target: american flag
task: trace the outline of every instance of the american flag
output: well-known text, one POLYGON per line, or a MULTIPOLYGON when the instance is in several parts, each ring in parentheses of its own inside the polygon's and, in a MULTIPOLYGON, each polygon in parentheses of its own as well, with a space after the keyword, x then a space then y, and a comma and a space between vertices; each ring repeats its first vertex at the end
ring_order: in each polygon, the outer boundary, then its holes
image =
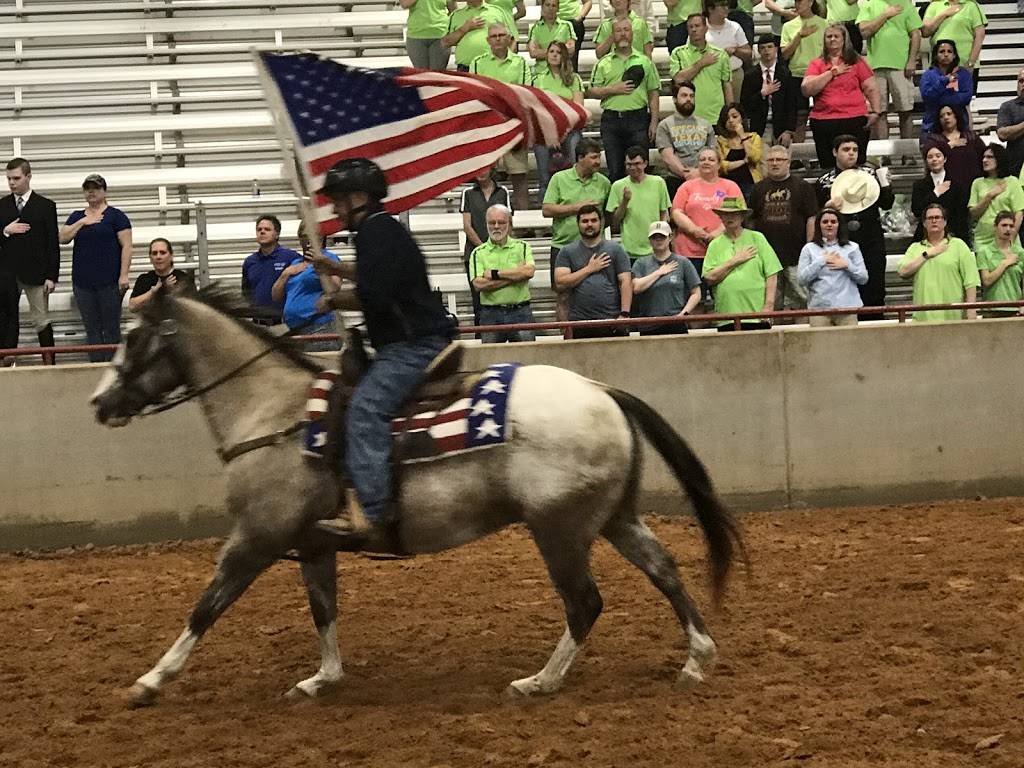
MULTIPOLYGON (((393 214, 405 211, 454 187, 489 166, 518 145, 558 145, 571 130, 584 126, 588 113, 579 105, 532 87, 505 84, 489 78, 457 72, 439 72, 409 68, 370 70, 346 66, 313 54, 279 54, 254 52, 271 107, 287 123, 306 190, 320 188, 327 170, 341 159, 359 157, 372 158, 385 172, 391 189, 384 208, 393 214)), ((325 236, 338 230, 328 199, 318 197, 315 202, 320 230, 325 236)))

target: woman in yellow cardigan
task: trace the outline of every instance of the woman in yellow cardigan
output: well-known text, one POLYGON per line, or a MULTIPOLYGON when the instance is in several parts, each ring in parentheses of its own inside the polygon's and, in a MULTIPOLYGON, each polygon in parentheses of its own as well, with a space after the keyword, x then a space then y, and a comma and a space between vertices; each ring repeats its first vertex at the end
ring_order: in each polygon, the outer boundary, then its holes
POLYGON ((760 163, 763 155, 763 142, 759 135, 748 130, 748 123, 740 105, 734 102, 722 108, 716 128, 719 153, 721 160, 721 174, 738 185, 749 205, 750 194, 755 183, 761 179, 760 163))

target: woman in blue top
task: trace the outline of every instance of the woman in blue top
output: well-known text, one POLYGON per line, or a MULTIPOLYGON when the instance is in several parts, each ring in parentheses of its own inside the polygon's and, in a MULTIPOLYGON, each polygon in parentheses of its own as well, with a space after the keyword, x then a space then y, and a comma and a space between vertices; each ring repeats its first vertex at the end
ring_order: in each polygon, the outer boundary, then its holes
MULTIPOLYGON (((849 240, 844 220, 835 209, 825 208, 816 216, 814 238, 802 248, 798 263, 797 281, 808 289, 808 309, 862 308, 863 303, 857 286, 865 284, 869 278, 858 243, 849 240)), ((856 325, 859 319, 856 314, 843 315, 813 316, 808 319, 812 327, 856 325)))
MULTIPOLYGON (((303 335, 336 334, 333 312, 317 310, 317 301, 323 297, 324 292, 320 277, 312 267, 312 263, 304 258, 293 259, 289 266, 285 267, 271 289, 273 300, 283 307, 283 318, 290 330, 303 335)), ((336 339, 307 343, 306 350, 315 352, 340 350, 340 344, 336 339)), ((300 224, 297 233, 302 252, 307 253, 311 250, 311 240, 306 234, 304 225, 300 224)), ((321 249, 324 255, 335 262, 340 261, 336 255, 324 249, 327 240, 321 240, 321 249)), ((335 276, 327 276, 337 291, 341 286, 341 279, 335 276)))
MULTIPOLYGON (((128 289, 132 250, 131 224, 124 212, 106 203, 107 184, 101 175, 92 174, 87 176, 82 185, 87 205, 84 210, 76 210, 67 219, 59 234, 60 244, 74 242, 72 260, 72 278, 73 294, 84 324, 89 344, 119 344, 121 340, 120 328, 122 297, 128 289)), ((113 357, 113 352, 89 352, 91 362, 107 362, 113 357)))
POLYGON ((936 130, 938 122, 938 113, 941 107, 950 105, 955 114, 962 115, 966 124, 967 111, 973 94, 974 84, 971 72, 961 66, 955 42, 947 39, 935 41, 932 51, 932 66, 921 75, 920 88, 924 109, 920 136, 923 143, 926 136, 936 130))

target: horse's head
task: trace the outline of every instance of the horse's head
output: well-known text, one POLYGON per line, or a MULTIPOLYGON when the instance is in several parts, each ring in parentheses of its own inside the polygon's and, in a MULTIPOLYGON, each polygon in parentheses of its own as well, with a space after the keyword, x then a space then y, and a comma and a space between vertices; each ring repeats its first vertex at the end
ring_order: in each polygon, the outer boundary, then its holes
POLYGON ((175 337, 177 333, 177 323, 173 317, 174 298, 158 294, 159 298, 153 300, 140 315, 139 320, 128 332, 90 400, 99 422, 113 427, 125 425, 148 406, 159 404, 173 391, 187 384, 184 366, 175 351, 175 337))

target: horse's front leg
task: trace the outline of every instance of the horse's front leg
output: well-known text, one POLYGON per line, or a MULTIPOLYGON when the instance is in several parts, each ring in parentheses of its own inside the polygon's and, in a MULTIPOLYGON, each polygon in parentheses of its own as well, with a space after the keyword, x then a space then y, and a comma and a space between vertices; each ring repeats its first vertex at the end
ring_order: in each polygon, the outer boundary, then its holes
POLYGON ((322 554, 311 560, 302 562, 301 569, 307 592, 311 612, 318 635, 321 654, 321 665, 316 674, 299 682, 287 692, 288 697, 318 696, 337 684, 344 676, 337 638, 337 578, 336 555, 333 550, 322 554))
POLYGON ((253 551, 251 542, 233 535, 223 547, 214 577, 190 615, 187 627, 151 670, 139 678, 132 687, 130 693, 132 706, 145 706, 154 703, 162 686, 180 673, 195 646, 205 633, 266 568, 274 562, 274 558, 253 551))

